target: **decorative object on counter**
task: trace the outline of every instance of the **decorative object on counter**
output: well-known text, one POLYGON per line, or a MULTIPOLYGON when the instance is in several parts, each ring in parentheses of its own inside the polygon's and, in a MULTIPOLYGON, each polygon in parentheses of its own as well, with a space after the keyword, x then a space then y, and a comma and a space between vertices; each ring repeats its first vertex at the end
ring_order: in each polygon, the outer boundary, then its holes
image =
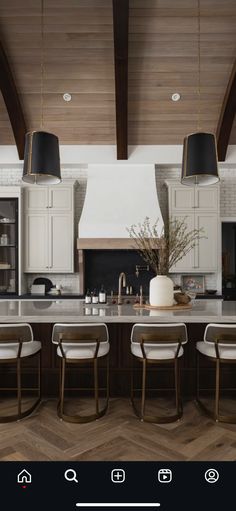
POLYGON ((92 302, 92 297, 89 289, 88 288, 85 296, 85 304, 91 304, 92 302))
POLYGON ((92 303, 94 304, 98 304, 99 299, 98 296, 96 289, 95 288, 92 294, 92 303))
POLYGON ((54 295, 56 296, 61 294, 61 290, 57 287, 59 286, 52 286, 52 287, 48 293, 48 294, 53 296, 54 295))
POLYGON ((178 304, 187 304, 191 301, 191 297, 186 293, 182 292, 178 292, 174 293, 174 299, 177 303, 178 304))
POLYGON ((149 301, 151 306, 172 306, 174 302, 173 293, 173 281, 167 276, 171 267, 179 261, 193 248, 196 241, 202 237, 203 229, 195 229, 188 231, 185 219, 181 220, 177 219, 170 219, 165 225, 161 235, 158 234, 158 219, 152 227, 147 216, 142 224, 133 225, 128 230, 130 236, 134 241, 135 247, 148 265, 149 264, 157 276, 150 280, 149 295, 149 301))
POLYGON ((204 293, 205 289, 205 286, 204 275, 182 275, 182 287, 183 291, 189 291, 195 293, 204 293))
POLYGON ((22 180, 28 183, 41 185, 50 184, 57 184, 61 182, 60 160, 59 151, 59 141, 57 135, 43 131, 44 121, 43 115, 44 109, 43 100, 44 96, 43 85, 45 75, 44 60, 44 0, 41 0, 41 82, 40 86, 41 98, 41 130, 37 131, 27 132, 25 139, 25 147, 24 158, 23 175, 22 180))
POLYGON ((31 294, 34 294, 45 295, 45 284, 38 285, 34 285, 34 283, 31 287, 31 294))
POLYGON ((47 278, 42 277, 38 277, 34 279, 33 284, 34 285, 45 285, 45 292, 48 293, 53 286, 52 282, 47 278))
POLYGON ((103 284, 102 284, 101 288, 99 292, 99 303, 102 304, 106 304, 107 302, 107 294, 103 284))
POLYGON ((182 169, 181 183, 188 186, 196 185, 200 186, 209 185, 213 185, 219 181, 216 140, 214 133, 205 133, 200 131, 200 114, 201 102, 200 98, 201 94, 201 72, 200 65, 201 61, 200 56, 200 36, 201 32, 200 21, 200 0, 198 0, 198 104, 197 127, 197 132, 189 135, 184 139, 182 169))

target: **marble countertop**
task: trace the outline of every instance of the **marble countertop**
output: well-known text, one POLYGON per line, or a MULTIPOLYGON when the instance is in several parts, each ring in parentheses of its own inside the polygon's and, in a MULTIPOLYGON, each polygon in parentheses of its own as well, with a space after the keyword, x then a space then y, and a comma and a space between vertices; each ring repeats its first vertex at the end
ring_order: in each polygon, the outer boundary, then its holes
POLYGON ((18 300, 4 300, 0 301, 0 323, 13 322, 45 323, 66 322, 103 322, 107 323, 164 322, 204 323, 215 322, 228 323, 236 322, 236 301, 208 300, 194 300, 192 310, 169 311, 157 310, 135 309, 132 304, 116 305, 85 305, 83 300, 54 300, 36 299, 22 300, 18 300))

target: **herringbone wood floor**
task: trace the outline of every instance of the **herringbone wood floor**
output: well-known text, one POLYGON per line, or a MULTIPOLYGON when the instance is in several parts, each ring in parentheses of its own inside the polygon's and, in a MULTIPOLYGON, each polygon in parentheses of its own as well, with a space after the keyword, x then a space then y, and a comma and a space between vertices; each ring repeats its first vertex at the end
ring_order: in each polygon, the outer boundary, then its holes
MULTIPOLYGON (((134 415, 128 399, 110 399, 109 411, 106 416, 99 420, 88 424, 71 424, 59 420, 56 413, 56 400, 44 400, 37 412, 33 415, 17 423, 0 424, 0 460, 13 461, 35 460, 42 461, 75 460, 93 461, 97 460, 110 461, 120 460, 125 461, 145 461, 218 460, 236 460, 236 425, 222 424, 216 424, 201 414, 193 402, 185 402, 183 418, 178 422, 167 425, 158 425, 140 422, 134 415)), ((8 401, 8 411, 5 400, 0 402, 0 413, 9 412, 13 402, 8 401)), ((226 400, 227 408, 236 409, 236 402, 226 400)), ((167 399, 161 401, 162 411, 170 405, 167 399)), ((86 400, 82 402, 84 409, 90 403, 86 400)))

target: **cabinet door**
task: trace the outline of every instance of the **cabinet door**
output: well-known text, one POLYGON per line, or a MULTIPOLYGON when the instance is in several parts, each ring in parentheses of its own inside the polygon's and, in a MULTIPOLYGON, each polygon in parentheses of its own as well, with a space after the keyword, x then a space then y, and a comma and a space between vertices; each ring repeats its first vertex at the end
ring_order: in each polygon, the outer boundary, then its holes
POLYGON ((27 210, 31 210, 35 211, 40 210, 44 210, 48 209, 48 188, 46 187, 37 186, 33 187, 29 187, 25 188, 25 209, 27 210))
POLYGON ((73 272, 74 246, 73 226, 71 214, 54 213, 49 215, 49 222, 50 258, 49 266, 51 272, 73 272))
POLYGON ((25 272, 42 272, 49 271, 48 252, 48 213, 33 213, 25 216, 25 272))
POLYGON ((71 211, 72 207, 72 188, 70 187, 62 187, 61 185, 57 185, 57 187, 53 188, 55 187, 50 188, 49 193, 49 208, 54 210, 63 211, 71 211))
POLYGON ((197 213, 195 217, 195 227, 199 229, 203 228, 204 231, 203 234, 204 237, 200 238, 196 246, 196 252, 195 265, 199 271, 213 271, 217 270, 217 259, 218 253, 217 249, 218 245, 218 227, 217 216, 213 213, 197 213))
POLYGON ((171 210, 180 211, 180 212, 184 210, 191 210, 194 206, 194 188, 185 186, 183 185, 178 185, 180 186, 172 187, 170 192, 171 196, 170 198, 171 204, 171 210))
POLYGON ((212 188, 214 187, 204 187, 200 188, 195 189, 195 208, 207 211, 211 210, 212 211, 217 210, 218 206, 218 193, 219 195, 218 187, 212 188))
MULTIPOLYGON (((195 252, 194 248, 193 248, 173 267, 171 268, 170 273, 183 272, 188 272, 193 270, 195 263, 195 252)), ((189 231, 194 229, 194 213, 188 214, 184 213, 176 215, 172 215, 172 220, 176 219, 182 221, 184 219, 188 230, 189 231)))

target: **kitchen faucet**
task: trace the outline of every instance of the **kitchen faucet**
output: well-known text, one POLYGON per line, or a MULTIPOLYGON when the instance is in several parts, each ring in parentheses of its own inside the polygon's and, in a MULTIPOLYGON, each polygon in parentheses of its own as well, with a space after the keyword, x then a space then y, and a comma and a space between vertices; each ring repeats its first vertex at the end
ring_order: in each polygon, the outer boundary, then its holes
POLYGON ((121 305, 122 303, 121 289, 122 285, 124 288, 126 285, 126 276, 124 272, 121 272, 119 276, 119 280, 118 293, 118 305, 121 305))

